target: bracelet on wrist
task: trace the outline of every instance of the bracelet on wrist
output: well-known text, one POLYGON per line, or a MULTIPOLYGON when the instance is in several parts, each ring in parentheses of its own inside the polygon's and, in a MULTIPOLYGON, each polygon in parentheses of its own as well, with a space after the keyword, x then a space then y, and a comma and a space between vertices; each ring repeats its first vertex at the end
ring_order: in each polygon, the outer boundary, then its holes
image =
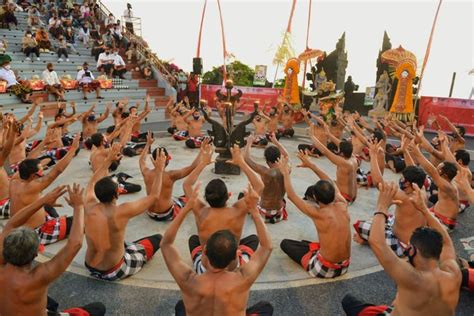
POLYGON ((389 221, 388 220, 388 216, 387 214, 383 212, 377 211, 378 212, 374 212, 373 216, 379 215, 383 215, 385 218, 385 222, 389 221))

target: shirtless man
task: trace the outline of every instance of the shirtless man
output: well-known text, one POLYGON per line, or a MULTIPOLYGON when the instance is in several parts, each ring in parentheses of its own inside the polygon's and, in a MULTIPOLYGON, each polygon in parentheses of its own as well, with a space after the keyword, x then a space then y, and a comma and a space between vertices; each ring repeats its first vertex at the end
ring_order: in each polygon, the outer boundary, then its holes
POLYGON ((107 158, 101 168, 95 172, 87 187, 85 205, 85 233, 88 247, 86 252, 85 265, 90 272, 92 276, 103 280, 112 281, 123 279, 139 272, 147 262, 151 260, 153 256, 159 249, 162 235, 158 234, 143 238, 132 243, 125 242, 125 230, 130 219, 143 213, 155 203, 159 197, 165 160, 165 155, 161 152, 153 163, 155 167, 155 179, 150 195, 135 201, 117 205, 118 191, 118 184, 106 175, 110 165, 120 154, 120 144, 114 144, 107 158))
MULTIPOLYGON (((267 130, 268 134, 275 134, 278 140, 281 136, 279 129, 279 117, 280 119, 279 111, 277 107, 271 107, 268 113, 266 113, 266 114, 262 112, 264 118, 268 120, 267 126, 267 130)), ((264 104, 268 106, 268 103, 264 104)))
MULTIPOLYGON (((426 173, 419 167, 413 165, 405 168, 402 173, 402 176, 399 182, 399 188, 394 199, 401 202, 395 207, 395 213, 388 218, 385 228, 386 240, 387 245, 400 257, 404 256, 404 252, 407 248, 411 237, 414 231, 418 228, 426 225, 426 220, 422 214, 418 212, 410 201, 417 196, 413 188, 414 184, 422 188, 426 179, 426 173)), ((365 221, 357 220, 354 225, 355 230, 354 239, 357 243, 362 244, 368 241, 371 231, 373 223, 370 221, 365 221)), ((372 178, 376 189, 383 181, 383 177, 379 168, 377 159, 371 160, 372 178)), ((374 156, 377 151, 384 150, 378 144, 372 143, 369 149, 374 156)))
POLYGON ((125 112, 128 105, 128 98, 124 98, 116 103, 116 107, 114 111, 112 113, 112 117, 114 121, 114 125, 117 126, 122 120, 122 114, 125 112))
POLYGON ((444 121, 453 134, 450 138, 450 148, 452 152, 455 152, 460 149, 464 149, 465 147, 465 141, 464 137, 465 133, 465 127, 463 126, 456 126, 453 124, 451 122, 446 116, 440 115, 439 118, 444 121))
POLYGON ((132 132, 131 141, 137 143, 146 141, 147 132, 141 133, 141 121, 146 118, 146 117, 151 111, 149 107, 150 97, 147 95, 145 99, 145 104, 144 109, 139 115, 138 112, 139 102, 137 102, 136 106, 133 106, 129 108, 129 112, 131 117, 136 119, 136 121, 132 128, 132 132))
MULTIPOLYGON (((65 198, 68 204, 73 208, 74 214, 70 237, 67 242, 52 259, 44 263, 34 262, 40 246, 36 232, 24 226, 35 213, 42 209, 44 205, 55 205, 57 199, 66 192, 66 188, 62 185, 47 194, 34 200, 31 204, 21 209, 12 219, 8 221, 0 234, 0 286, 0 314, 5 316, 16 315, 45 315, 49 312, 57 314, 55 310, 47 310, 47 298, 48 287, 63 274, 81 248, 84 234, 84 222, 82 189, 74 184, 73 188, 68 187, 69 198, 65 198)), ((71 309, 72 312, 96 316, 105 315, 105 306, 100 303, 93 303, 78 309, 71 309)), ((63 312, 68 313, 68 309, 63 312)))
MULTIPOLYGON (((385 241, 386 237, 384 229, 388 218, 388 209, 393 202, 398 200, 399 190, 394 183, 390 184, 385 183, 380 186, 380 193, 373 219, 373 228, 369 239, 369 243, 375 255, 387 274, 394 280, 397 286, 397 294, 391 306, 376 306, 362 302, 351 295, 346 295, 342 301, 342 306, 347 315, 454 315, 458 302, 461 283, 461 273, 456 260, 456 254, 452 241, 444 228, 426 207, 425 198, 420 189, 414 186, 415 193, 412 200, 415 204, 416 209, 424 218, 428 227, 419 227, 410 235, 410 244, 407 250, 408 261, 397 258, 385 241)), ((402 203, 409 203, 407 200, 402 203)))
MULTIPOLYGON (((43 168, 38 159, 27 159, 21 162, 18 169, 19 173, 19 177, 14 177, 10 182, 9 190, 11 213, 12 217, 23 208, 31 204, 38 199, 42 191, 49 187, 67 167, 70 163, 75 155, 76 150, 79 148, 80 136, 76 135, 70 150, 48 173, 47 175, 43 175, 43 168)), ((47 205, 28 219, 24 226, 35 229, 42 245, 48 245, 64 239, 69 235, 72 223, 72 217, 60 217, 52 205, 47 205)))
POLYGON ((97 118, 94 110, 97 104, 93 104, 87 111, 82 114, 82 138, 84 141, 87 149, 91 149, 90 138, 93 134, 97 132, 99 124, 105 120, 109 116, 110 110, 110 104, 107 104, 105 112, 97 118))
POLYGON ((329 278, 337 277, 346 273, 350 264, 351 244, 350 221, 346 200, 342 197, 336 187, 325 173, 309 160, 309 156, 301 152, 297 155, 303 163, 297 167, 309 168, 322 180, 307 189, 305 196, 311 203, 305 201, 297 195, 292 186, 287 157, 282 158, 279 163, 279 168, 284 178, 285 188, 289 198, 299 210, 309 217, 314 223, 318 236, 319 242, 312 242, 283 239, 280 245, 281 249, 293 260, 304 268, 312 277, 329 278))
MULTIPOLYGON (((203 249, 211 235, 216 232, 224 229, 230 231, 239 243, 240 254, 233 263, 225 266, 231 271, 248 262, 254 253, 258 246, 259 240, 254 234, 241 239, 242 232, 248 210, 249 199, 240 199, 230 207, 226 206, 229 196, 225 183, 219 179, 213 179, 207 185, 205 191, 205 202, 199 198, 194 202, 192 207, 195 218, 199 236, 193 234, 189 240, 189 246, 195 272, 202 275, 209 268, 209 264, 206 260, 203 249)), ((206 144, 201 152, 201 158, 197 166, 189 175, 183 183, 183 189, 187 198, 191 197, 193 192, 192 188, 204 168, 212 162, 212 156, 214 152, 212 145, 206 144)), ((233 149, 233 158, 232 163, 240 165, 246 174, 252 173, 252 172, 239 153, 238 146, 233 149)))
MULTIPOLYGON (((31 126, 24 127, 24 124, 18 121, 17 136, 15 140, 15 143, 10 153, 9 158, 10 169, 13 171, 16 171, 20 162, 26 159, 27 153, 27 140, 36 135, 41 130, 41 126, 43 119, 43 113, 39 111, 38 116, 38 121, 34 129, 31 129, 31 126)), ((33 142, 29 149, 31 150, 34 146, 39 144, 39 142, 33 142)))
POLYGON ((3 167, 9 155, 12 148, 13 148, 17 132, 17 125, 14 121, 13 117, 4 119, 2 127, 2 146, 0 149, 0 215, 0 219, 6 219, 10 217, 9 180, 7 173, 4 167, 3 167))
POLYGON ((287 103, 283 107, 283 109, 280 114, 280 120, 282 123, 283 127, 279 130, 281 135, 281 136, 290 138, 293 137, 295 132, 293 128, 294 122, 294 112, 287 103))
POLYGON ((178 302, 175 308, 175 315, 179 316, 206 315, 224 316, 237 315, 253 315, 272 316, 273 308, 269 302, 260 302, 247 309, 247 305, 250 288, 263 269, 269 258, 272 251, 271 237, 268 232, 257 208, 258 195, 251 188, 245 199, 253 201, 248 209, 255 224, 258 237, 261 241, 260 246, 248 263, 236 269, 229 269, 229 266, 234 264, 238 255, 238 241, 230 230, 222 230, 212 233, 206 242, 204 256, 209 263, 207 271, 200 275, 182 260, 174 244, 177 232, 186 216, 198 201, 199 186, 193 190, 188 204, 171 224, 166 231, 161 244, 164 259, 168 269, 182 291, 183 300, 178 302))
MULTIPOLYGON (((303 109, 302 112, 304 121, 307 123, 310 128, 310 132, 313 131, 313 136, 317 138, 322 144, 328 144, 329 131, 327 125, 320 117, 313 114, 303 109), (312 117, 316 120, 317 124, 314 124, 311 120, 312 117)), ((298 151, 306 151, 310 155, 317 158, 323 154, 313 145, 307 144, 298 144, 298 151)), ((337 140, 337 144, 339 144, 340 140, 337 140)))
POLYGON ((457 223, 457 219, 459 212, 459 202, 458 191, 455 185, 452 181, 456 175, 458 170, 455 163, 447 161, 440 163, 437 167, 433 166, 430 162, 421 152, 418 146, 411 144, 409 148, 413 157, 428 174, 432 179, 438 190, 438 200, 430 210, 442 223, 448 230, 454 229, 457 223))
POLYGON ((443 154, 441 150, 441 144, 438 135, 434 137, 430 143, 424 136, 424 126, 421 126, 415 134, 415 142, 420 145, 420 147, 429 153, 429 159, 431 163, 435 166, 439 165, 444 159, 443 154))
MULTIPOLYGON (((336 178, 336 183, 341 194, 349 204, 353 204, 357 196, 357 181, 356 181, 358 165, 357 159, 352 155, 353 147, 351 143, 345 140, 340 142, 339 147, 340 155, 335 154, 330 150, 315 137, 311 136, 314 146, 337 167, 336 178)), ((313 131, 310 135, 314 135, 313 131)))
MULTIPOLYGON (((171 156, 165 148, 159 147, 152 152, 153 159, 156 159, 159 149, 161 149, 166 157, 165 169, 162 176, 161 191, 158 200, 147 212, 149 217, 157 221, 166 221, 174 219, 184 205, 184 198, 173 198, 173 189, 175 182, 188 176, 198 165, 201 154, 199 153, 194 160, 189 166, 176 170, 165 170, 171 160, 171 156)), ((148 194, 150 194, 154 180, 154 170, 147 167, 145 160, 148 154, 147 150, 142 152, 139 160, 140 168, 148 194)), ((150 136, 147 140, 147 148, 150 148, 152 140, 150 136)))
POLYGON ((170 115, 174 117, 174 118, 176 126, 176 130, 173 135, 173 138, 178 141, 186 140, 187 139, 189 134, 188 131, 188 125, 187 120, 190 115, 194 112, 190 110, 186 110, 183 106, 177 105, 173 110, 170 115))
POLYGON ((267 166, 260 165, 253 160, 250 155, 250 149, 253 142, 253 137, 252 135, 247 138, 247 144, 244 151, 244 157, 245 161, 260 177, 264 185, 259 190, 257 185, 253 181, 252 184, 261 198, 257 207, 267 223, 276 223, 287 219, 288 215, 286 209, 286 201, 284 200, 285 192, 283 177, 277 166, 277 161, 283 156, 288 156, 286 149, 277 141, 274 135, 269 138, 275 146, 270 146, 265 149, 264 154, 267 166))
POLYGON ((267 132, 267 128, 268 120, 259 113, 254 118, 252 122, 252 123, 254 127, 254 134, 255 136, 252 143, 253 146, 261 147, 265 147, 268 145, 267 132))
POLYGON ((194 108, 192 111, 192 119, 188 121, 188 134, 189 138, 187 139, 185 143, 188 148, 200 148, 202 143, 206 137, 202 134, 202 127, 205 121, 204 117, 200 115, 199 110, 194 108))

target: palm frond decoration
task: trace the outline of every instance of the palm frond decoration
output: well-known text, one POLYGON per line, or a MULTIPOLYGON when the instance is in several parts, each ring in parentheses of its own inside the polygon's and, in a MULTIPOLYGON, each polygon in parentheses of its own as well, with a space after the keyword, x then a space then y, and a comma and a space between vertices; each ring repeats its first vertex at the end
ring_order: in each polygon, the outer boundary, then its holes
POLYGON ((290 32, 284 32, 283 37, 282 43, 281 44, 277 49, 274 56, 273 63, 275 65, 280 65, 286 63, 287 60, 296 56, 295 51, 292 44, 292 37, 290 32))

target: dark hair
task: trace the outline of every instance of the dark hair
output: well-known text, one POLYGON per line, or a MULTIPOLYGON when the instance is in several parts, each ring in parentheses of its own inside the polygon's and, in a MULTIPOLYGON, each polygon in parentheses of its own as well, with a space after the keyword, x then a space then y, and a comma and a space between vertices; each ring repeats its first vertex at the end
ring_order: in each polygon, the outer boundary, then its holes
POLYGON ((130 113, 128 112, 124 112, 122 113, 121 114, 121 118, 124 119, 129 117, 130 113))
POLYGON ((101 203, 109 203, 111 202, 118 197, 117 191, 118 187, 118 184, 110 177, 104 177, 95 184, 94 189, 95 194, 98 199, 101 203))
POLYGON ((130 106, 129 108, 129 112, 133 109, 134 109, 138 110, 137 106, 130 106))
POLYGON ((418 227, 412 234, 410 240, 410 244, 416 247, 418 251, 423 258, 430 259, 434 259, 439 260, 443 245, 443 238, 441 234, 437 231, 429 227, 418 227))
POLYGON ((11 231, 5 238, 3 242, 3 257, 6 262, 15 266, 21 267, 31 263, 37 255, 40 243, 39 238, 37 234, 33 229, 26 227, 20 227, 11 231))
POLYGON ((334 202, 335 196, 335 188, 332 182, 325 180, 320 180, 315 184, 314 189, 314 196, 317 202, 319 202, 326 205, 331 203, 334 202))
POLYGON ((466 130, 464 126, 458 125, 456 127, 458 130, 458 132, 462 138, 465 134, 466 130))
POLYGON ((373 136, 379 143, 380 141, 385 139, 385 135, 383 131, 377 128, 376 128, 373 133, 373 136))
POLYGON ((47 66, 48 67, 46 68, 53 67, 53 64, 52 63, 48 63, 47 66))
POLYGON ((353 151, 353 146, 351 142, 344 140, 340 142, 339 146, 339 150, 343 155, 346 158, 351 158, 353 151))
POLYGON ((57 114, 56 114, 54 119, 55 121, 64 117, 64 115, 62 109, 60 109, 60 112, 59 110, 57 114))
POLYGON ((94 146, 99 147, 102 145, 104 138, 104 136, 100 133, 96 133, 91 136, 91 141, 94 146))
MULTIPOLYGON (((169 155, 167 149, 164 147, 159 147, 155 148, 152 152, 152 155, 153 159, 156 159, 158 154, 158 151, 160 148, 168 159, 169 155)), ((167 158, 165 165, 168 165, 169 161, 167 158)))
POLYGON ((468 166, 470 162, 470 153, 463 149, 460 149, 455 152, 455 157, 456 161, 462 160, 461 161, 463 166, 468 166))
POLYGON ((452 163, 452 162, 445 161, 444 160, 443 165, 441 168, 442 173, 446 175, 450 181, 457 175, 457 171, 458 171, 456 164, 452 163))
POLYGON ((211 207, 217 208, 221 208, 225 206, 228 199, 229 198, 227 188, 224 182, 220 179, 212 179, 207 185, 205 189, 205 198, 211 207))
POLYGON ((423 169, 417 166, 408 166, 403 170, 402 174, 406 181, 417 184, 419 186, 418 187, 422 188, 425 182, 426 178, 426 174, 423 169))
POLYGON ((113 133, 115 130, 115 125, 111 125, 113 126, 110 126, 106 129, 106 133, 109 134, 113 133))
POLYGON ((26 180, 32 175, 39 171, 38 165, 40 164, 40 160, 38 159, 25 159, 19 164, 18 168, 19 174, 21 179, 26 180))
POLYGON ((266 160, 267 163, 276 163, 279 158, 281 157, 281 153, 279 149, 275 146, 270 146, 266 148, 264 152, 264 156, 266 160))
POLYGON ((235 236, 228 230, 221 230, 212 234, 210 238, 207 240, 206 247, 206 255, 208 258, 210 263, 214 268, 221 269, 225 268, 236 258, 236 254, 238 245, 235 236))

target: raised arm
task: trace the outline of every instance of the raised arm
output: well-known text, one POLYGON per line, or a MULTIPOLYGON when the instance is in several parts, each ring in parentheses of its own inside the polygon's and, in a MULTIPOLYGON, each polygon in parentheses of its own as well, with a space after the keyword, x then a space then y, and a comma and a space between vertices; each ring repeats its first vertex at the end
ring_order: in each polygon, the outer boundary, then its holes
POLYGON ((3 166, 11 151, 14 145, 18 127, 16 123, 11 120, 4 122, 3 136, 4 138, 2 143, 2 147, 0 153, 0 166, 3 166))
POLYGON ((302 212, 309 217, 314 217, 318 215, 313 211, 311 206, 308 204, 296 194, 292 185, 288 163, 288 159, 284 157, 278 161, 278 167, 283 176, 284 180, 284 184, 287 195, 291 202, 302 212))
POLYGON ((72 160, 76 154, 77 149, 79 148, 80 136, 78 133, 74 138, 72 145, 67 154, 60 160, 56 164, 49 172, 48 174, 38 179, 34 180, 33 185, 39 192, 47 188, 51 183, 55 181, 58 176, 65 170, 72 160))
POLYGON ((37 101, 34 101, 34 102, 31 107, 28 111, 25 116, 18 120, 18 122, 24 124, 34 113, 38 105, 37 101))
POLYGON ((38 120, 35 127, 31 130, 30 131, 26 137, 28 139, 34 136, 40 132, 42 126, 43 120, 43 112, 40 111, 38 114, 38 120))
POLYGON ((325 123, 324 127, 326 134, 329 138, 331 142, 332 142, 338 146, 340 145, 341 141, 342 140, 338 138, 334 135, 332 133, 330 130, 329 126, 326 124, 325 123))
MULTIPOLYGON (((188 166, 180 169, 178 170, 173 170, 169 172, 170 178, 174 181, 176 181, 182 179, 186 177, 198 166, 200 159, 200 154, 201 152, 198 153, 192 163, 188 166)), ((209 143, 210 139, 206 139, 202 144, 209 143)))
POLYGON ((259 174, 262 175, 267 171, 267 167, 264 166, 257 163, 252 159, 250 155, 250 151, 252 144, 254 140, 253 135, 251 135, 247 137, 246 142, 247 142, 244 150, 244 157, 245 163, 249 165, 249 167, 259 174))
POLYGON ((420 165, 432 178, 435 183, 440 189, 443 188, 448 188, 449 186, 449 182, 440 176, 437 169, 421 152, 418 145, 411 144, 410 147, 413 156, 420 165))
POLYGON ((271 237, 261 216, 257 207, 257 205, 259 198, 258 194, 249 186, 248 190, 245 194, 248 201, 252 200, 249 211, 256 228, 257 235, 260 241, 260 245, 248 263, 242 266, 239 270, 244 279, 244 284, 250 287, 260 274, 267 262, 271 254, 273 248, 272 244, 271 237))
POLYGON ((416 271, 407 261, 399 259, 393 251, 387 244, 385 238, 385 230, 386 220, 388 216, 388 209, 398 191, 398 187, 393 183, 380 183, 379 188, 380 192, 377 204, 377 212, 373 215, 372 227, 368 242, 372 250, 385 271, 395 282, 398 286, 415 288, 419 287, 421 283, 419 279, 419 275, 416 271))
MULTIPOLYGON (((383 177, 378 161, 378 159, 370 159, 371 171, 371 175, 373 183, 376 187, 378 187, 380 183, 383 183, 383 177)), ((368 143, 369 147, 369 151, 370 157, 378 157, 378 153, 384 150, 380 147, 380 143, 378 143, 374 141, 375 142, 370 142, 368 143)))
POLYGON ((165 165, 166 159, 164 152, 160 149, 157 153, 156 159, 152 159, 154 167, 154 181, 149 193, 148 196, 145 197, 132 202, 128 202, 121 204, 119 208, 120 212, 119 214, 123 219, 127 220, 140 214, 149 209, 158 199, 161 192, 163 170, 165 165))
POLYGON ((69 186, 67 187, 69 198, 65 198, 67 202, 73 209, 73 221, 70 233, 68 237, 67 242, 63 247, 52 259, 45 263, 38 265, 33 276, 40 282, 45 283, 50 283, 59 277, 65 271, 81 248, 84 237, 84 206, 83 195, 84 191, 79 185, 74 184, 72 188, 69 186))
POLYGON ((311 139, 315 147, 326 157, 333 163, 336 165, 347 165, 348 163, 344 158, 340 156, 335 154, 331 151, 315 137, 313 131, 311 131, 311 139))
POLYGON ((149 171, 149 169, 146 165, 146 157, 147 157, 151 147, 152 142, 153 144, 153 139, 150 131, 147 134, 147 140, 145 148, 143 150, 140 155, 139 162, 140 170, 143 176, 144 176, 147 171, 149 171))
POLYGON ((285 157, 289 157, 289 155, 285 147, 277 140, 276 136, 272 133, 272 135, 270 135, 270 140, 280 151, 282 156, 285 157))
POLYGON ((443 119, 448 126, 448 127, 458 140, 459 140, 464 143, 465 141, 463 137, 459 134, 458 129, 454 125, 446 116, 442 115, 440 115, 440 118, 443 119))
MULTIPOLYGON (((214 147, 210 144, 205 144, 207 145, 201 146, 200 153, 201 158, 198 164, 194 170, 187 176, 183 183, 183 190, 186 196, 186 197, 190 197, 193 191, 193 187, 197 181, 199 176, 206 166, 212 163, 212 157, 214 153, 214 147)), ((199 203, 203 201, 198 200, 199 203)))
POLYGON ((260 176, 246 163, 241 153, 239 146, 237 144, 233 144, 235 145, 231 148, 232 160, 227 162, 239 166, 242 171, 244 172, 251 184, 255 191, 259 194, 263 191, 264 185, 262 181, 260 176))
POLYGON ((178 250, 174 245, 177 233, 185 218, 191 210, 197 198, 199 190, 199 185, 197 185, 189 196, 189 199, 184 208, 179 213, 169 226, 163 236, 160 245, 164 260, 170 273, 177 283, 181 290, 182 290, 186 293, 190 288, 189 279, 196 274, 191 267, 183 261, 178 250))
POLYGON ((109 116, 111 109, 111 105, 110 103, 106 105, 106 109, 104 113, 97 119, 97 122, 100 123, 104 121, 109 116))

